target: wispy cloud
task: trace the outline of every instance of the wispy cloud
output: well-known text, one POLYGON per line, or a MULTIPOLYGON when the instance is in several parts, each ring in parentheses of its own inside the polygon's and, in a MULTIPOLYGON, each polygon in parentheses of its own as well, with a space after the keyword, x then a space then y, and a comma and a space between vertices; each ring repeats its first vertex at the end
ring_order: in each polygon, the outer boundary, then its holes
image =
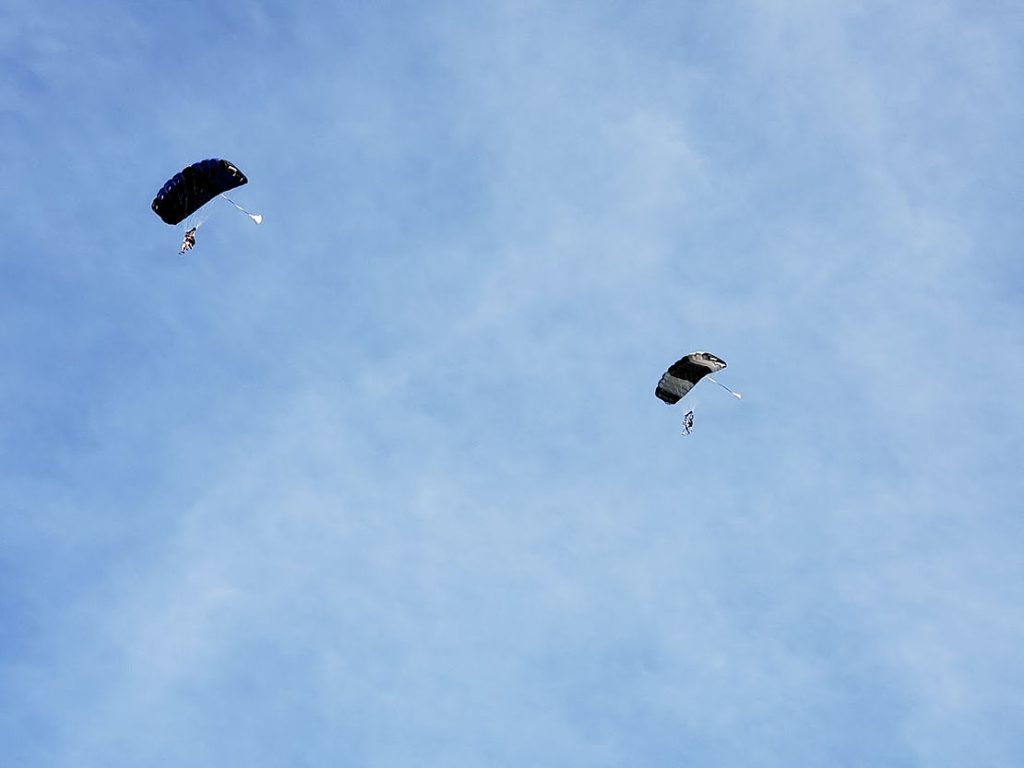
POLYGON ((1007 765, 1020 756, 1020 604, 1015 443, 1023 413, 1009 394, 1022 365, 1015 190, 1019 24, 996 6, 972 10, 954 3, 736 4, 721 7, 444 3, 427 10, 397 3, 300 10, 264 2, 229 9, 99 6, 46 15, 18 2, 0 17, 6 47, 0 149, 9 182, 0 196, 10 241, 4 255, 3 550, 0 723, 8 755, 21 764, 684 765, 1007 765), (174 256, 179 236, 147 210, 154 189, 184 163, 213 154, 232 158, 252 179, 239 195, 267 216, 259 229, 229 209, 216 212, 188 259, 174 256), (698 387, 696 433, 680 439, 678 415, 652 397, 658 375, 678 355, 701 347, 723 355, 743 402, 698 387))

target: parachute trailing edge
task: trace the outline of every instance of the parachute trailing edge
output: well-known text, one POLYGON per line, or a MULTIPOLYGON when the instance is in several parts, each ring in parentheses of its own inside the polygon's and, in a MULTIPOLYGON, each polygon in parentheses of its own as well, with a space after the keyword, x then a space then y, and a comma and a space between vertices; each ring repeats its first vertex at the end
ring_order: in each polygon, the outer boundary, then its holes
POLYGON ((699 351, 688 354, 672 364, 662 376, 655 391, 656 396, 664 402, 671 405, 678 402, 704 377, 725 368, 726 362, 711 353, 699 351))
POLYGON ((152 210, 168 225, 177 225, 215 197, 245 184, 249 181, 243 172, 227 160, 219 159, 207 159, 195 163, 185 168, 166 182, 157 194, 152 203, 152 210))

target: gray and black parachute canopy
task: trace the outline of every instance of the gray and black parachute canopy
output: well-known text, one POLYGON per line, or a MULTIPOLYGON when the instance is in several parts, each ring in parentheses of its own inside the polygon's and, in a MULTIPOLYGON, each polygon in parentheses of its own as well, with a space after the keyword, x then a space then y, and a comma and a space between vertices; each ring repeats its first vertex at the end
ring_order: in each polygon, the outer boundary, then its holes
POLYGON ((235 166, 226 160, 213 158, 194 163, 187 167, 167 181, 159 191, 152 203, 152 210, 167 224, 176 225, 185 219, 218 195, 247 183, 247 177, 235 166))
POLYGON ((684 396, 705 376, 723 369, 727 366, 725 361, 710 353, 698 351, 689 354, 672 364, 662 376, 655 391, 656 396, 667 404, 675 404, 684 396))

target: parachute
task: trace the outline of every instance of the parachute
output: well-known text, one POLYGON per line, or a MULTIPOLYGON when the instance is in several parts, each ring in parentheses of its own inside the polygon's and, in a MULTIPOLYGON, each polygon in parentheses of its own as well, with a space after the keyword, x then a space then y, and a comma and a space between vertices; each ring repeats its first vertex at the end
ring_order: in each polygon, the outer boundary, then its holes
POLYGON ((188 250, 195 242, 195 230, 204 223, 193 218, 200 209, 216 197, 222 197, 253 220, 257 224, 261 223, 263 216, 249 212, 223 194, 247 183, 248 179, 242 171, 227 160, 212 158, 194 163, 176 174, 163 185, 152 202, 151 208, 166 224, 173 225, 186 221, 186 235, 181 252, 188 250))
POLYGON ((704 377, 725 368, 727 363, 714 355, 709 353, 698 351, 687 355, 672 364, 662 376, 655 391, 656 396, 667 404, 675 404, 684 396, 704 377))
MULTIPOLYGON (((655 391, 655 395, 664 402, 670 405, 678 403, 702 378, 707 377, 738 399, 742 396, 714 379, 710 374, 726 368, 725 361, 710 353, 698 351, 689 354, 672 364, 662 376, 655 391)), ((684 415, 682 423, 683 435, 690 435, 694 424, 694 413, 692 409, 684 415)))
POLYGON ((167 181, 157 194, 152 203, 152 210, 168 225, 177 225, 204 205, 218 195, 246 184, 248 180, 243 172, 231 163, 222 159, 208 159, 190 165, 167 181))

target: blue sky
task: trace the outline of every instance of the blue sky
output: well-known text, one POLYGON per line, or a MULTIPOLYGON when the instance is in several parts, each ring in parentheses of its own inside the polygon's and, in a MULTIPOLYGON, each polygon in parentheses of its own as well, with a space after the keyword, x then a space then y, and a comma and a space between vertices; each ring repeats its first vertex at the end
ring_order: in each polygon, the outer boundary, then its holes
POLYGON ((1009 2, 447 2, 45 3, 9 0, 0 11, 0 218, 3 223, 0 413, 0 735, 5 763, 22 766, 936 766, 1024 765, 1024 580, 1019 382, 1023 381, 1021 153, 1024 16, 1009 2), (149 211, 152 195, 180 167, 204 157, 228 157, 251 178, 234 198, 266 218, 257 228, 227 205, 216 205, 193 253, 177 256, 181 234, 149 211), (697 410, 694 435, 680 437, 680 413, 652 396, 664 367, 695 348, 728 360, 720 380, 745 393, 741 403, 704 382, 683 401, 697 410))

